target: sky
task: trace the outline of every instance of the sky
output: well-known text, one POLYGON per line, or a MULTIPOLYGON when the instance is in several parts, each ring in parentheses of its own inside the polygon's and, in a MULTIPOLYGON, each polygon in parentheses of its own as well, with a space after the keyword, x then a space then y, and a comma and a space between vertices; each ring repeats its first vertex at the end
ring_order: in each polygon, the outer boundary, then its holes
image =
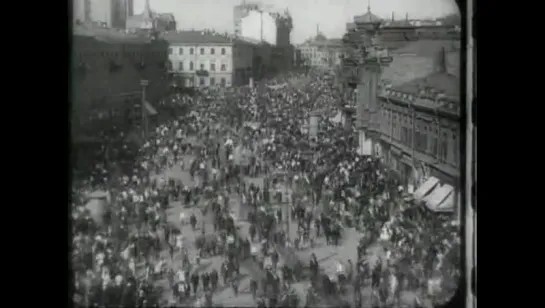
MULTIPOLYGON (((291 36, 292 43, 301 43, 308 38, 316 35, 317 25, 319 25, 319 29, 327 38, 340 38, 345 31, 346 22, 352 21, 353 16, 363 14, 367 11, 368 1, 363 0, 262 0, 261 3, 271 5, 280 10, 288 8, 293 18, 293 28, 291 36)), ((176 19, 178 29, 214 29, 219 32, 234 33, 233 18, 233 6, 240 4, 243 0, 149 0, 152 10, 162 13, 173 13, 176 19)), ((458 8, 453 0, 371 0, 371 9, 372 13, 381 17, 390 19, 393 11, 396 19, 404 19, 407 12, 410 19, 440 17, 448 14, 458 12, 458 8)), ((137 15, 142 12, 146 0, 134 0, 134 11, 137 15)))

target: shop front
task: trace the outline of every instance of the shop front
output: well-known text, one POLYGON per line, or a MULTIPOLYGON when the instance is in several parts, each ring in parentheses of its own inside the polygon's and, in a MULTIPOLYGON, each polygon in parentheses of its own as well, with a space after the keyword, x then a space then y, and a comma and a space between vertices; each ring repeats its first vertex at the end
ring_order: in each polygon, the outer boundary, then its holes
POLYGON ((417 171, 420 176, 421 182, 416 190, 413 194, 415 201, 423 204, 431 211, 438 213, 453 213, 458 214, 460 197, 461 196, 459 186, 456 179, 450 176, 446 175, 435 169, 428 166, 428 170, 424 167, 417 171))

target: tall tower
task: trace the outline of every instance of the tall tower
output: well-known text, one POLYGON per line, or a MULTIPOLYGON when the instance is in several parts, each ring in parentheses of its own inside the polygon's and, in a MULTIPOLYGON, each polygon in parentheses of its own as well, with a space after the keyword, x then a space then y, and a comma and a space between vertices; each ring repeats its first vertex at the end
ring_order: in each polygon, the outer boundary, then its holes
POLYGON ((126 8, 126 10, 127 18, 134 15, 134 0, 125 0, 126 8))
POLYGON ((373 150, 372 141, 374 134, 379 128, 379 123, 378 119, 379 107, 377 101, 378 88, 382 73, 383 67, 388 65, 393 60, 382 49, 377 43, 377 33, 382 21, 379 17, 371 13, 370 3, 368 4, 367 13, 363 15, 354 17, 357 31, 361 34, 361 38, 358 44, 359 55, 358 78, 356 104, 356 113, 357 125, 359 132, 358 152, 362 155, 372 155, 373 150))
POLYGON ((114 28, 125 29, 126 27, 128 17, 133 15, 132 9, 133 11, 133 0, 113 0, 112 5, 112 27, 114 28))
POLYGON ((90 0, 74 0, 73 3, 73 17, 74 21, 77 20, 81 22, 88 22, 92 20, 91 17, 91 4, 90 0))

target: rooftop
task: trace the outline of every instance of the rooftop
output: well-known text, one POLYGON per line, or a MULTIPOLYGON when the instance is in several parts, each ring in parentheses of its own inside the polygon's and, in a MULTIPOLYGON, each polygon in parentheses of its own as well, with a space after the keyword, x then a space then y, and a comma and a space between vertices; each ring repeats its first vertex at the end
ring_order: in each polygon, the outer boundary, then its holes
POLYGON ((368 11, 365 14, 357 16, 354 16, 354 22, 357 23, 378 23, 382 21, 382 18, 378 17, 378 16, 371 13, 370 7, 368 7, 368 11))
POLYGON ((73 36, 81 36, 92 37, 98 40, 109 42, 145 43, 150 41, 149 35, 138 33, 129 33, 122 30, 110 28, 102 27, 96 25, 90 24, 84 24, 80 25, 74 25, 73 30, 73 36))
MULTIPOLYGON (((388 66, 383 69, 382 80, 389 83, 394 87, 414 80, 423 78, 433 73, 439 71, 448 73, 459 78, 460 70, 460 51, 448 51, 440 46, 432 50, 436 53, 427 51, 425 52, 405 53, 403 52, 399 53, 397 49, 390 52, 393 57, 393 62, 388 66)), ((404 47, 399 48, 404 50, 404 47)))
POLYGON ((422 89, 426 89, 427 88, 435 90, 437 92, 442 93, 446 96, 458 99, 460 94, 460 82, 459 78, 451 74, 443 72, 435 72, 425 77, 416 79, 405 83, 398 86, 394 86, 393 89, 400 92, 409 94, 413 94, 418 95, 422 89))
POLYGON ((460 48, 460 41, 456 40, 420 40, 416 41, 412 41, 397 49, 392 51, 392 54, 396 55, 403 54, 409 54, 422 57, 434 57, 440 51, 444 48, 447 53, 454 52, 459 52, 460 48))
POLYGON ((220 34, 212 31, 204 30, 202 31, 191 30, 187 31, 183 31, 169 32, 163 33, 163 38, 171 43, 179 43, 202 44, 232 44, 234 39, 229 36, 224 34, 220 34))

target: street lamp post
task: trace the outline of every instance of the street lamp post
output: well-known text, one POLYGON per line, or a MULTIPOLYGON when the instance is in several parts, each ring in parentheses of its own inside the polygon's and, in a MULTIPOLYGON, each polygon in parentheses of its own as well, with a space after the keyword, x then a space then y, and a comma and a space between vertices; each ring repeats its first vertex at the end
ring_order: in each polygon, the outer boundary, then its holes
POLYGON ((143 136, 145 139, 148 135, 148 123, 147 118, 145 105, 146 103, 146 88, 149 84, 149 80, 141 80, 140 84, 142 87, 142 92, 141 111, 143 130, 143 136))

